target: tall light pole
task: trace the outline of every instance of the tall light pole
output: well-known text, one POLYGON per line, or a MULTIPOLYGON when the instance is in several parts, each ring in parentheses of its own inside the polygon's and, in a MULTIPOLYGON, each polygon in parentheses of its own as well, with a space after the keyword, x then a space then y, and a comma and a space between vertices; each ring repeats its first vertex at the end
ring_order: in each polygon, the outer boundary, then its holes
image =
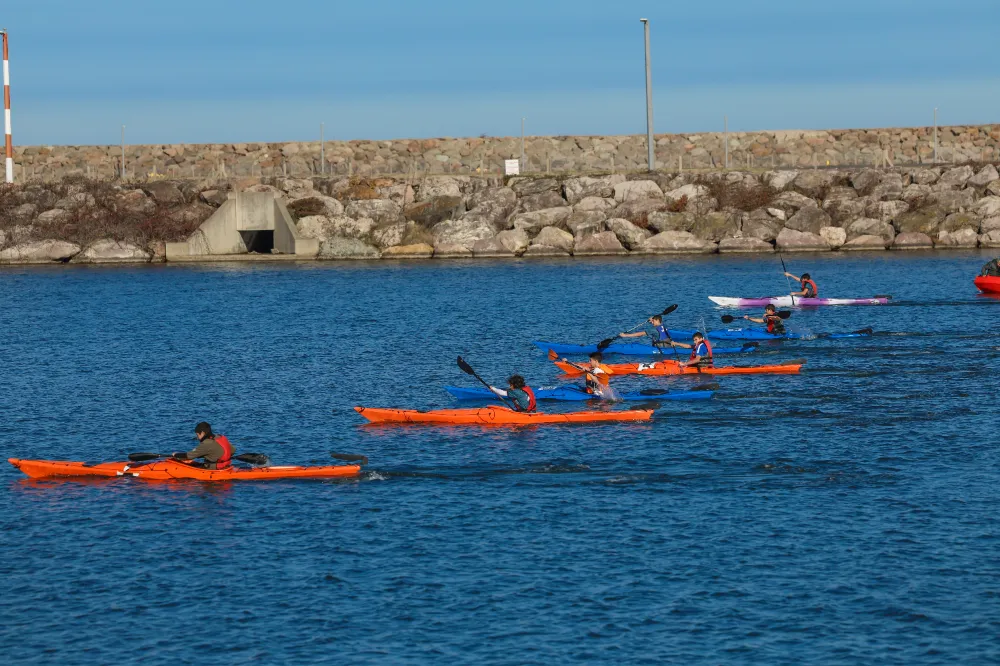
POLYGON ((646 96, 647 134, 648 162, 648 170, 651 172, 655 171, 655 160, 653 120, 652 86, 651 71, 650 46, 649 20, 644 17, 639 20, 643 23, 644 31, 645 57, 646 96))
POLYGON ((11 115, 8 44, 8 35, 5 28, 0 33, 2 37, 2 60, 3 80, 5 151, 5 183, 13 183, 13 149, 11 127, 11 115))

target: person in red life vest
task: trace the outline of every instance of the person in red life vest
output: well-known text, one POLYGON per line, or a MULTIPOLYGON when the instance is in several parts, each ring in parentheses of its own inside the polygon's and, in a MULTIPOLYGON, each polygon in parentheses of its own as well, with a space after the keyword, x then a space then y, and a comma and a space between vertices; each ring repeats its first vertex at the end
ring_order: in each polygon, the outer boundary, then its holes
POLYGON ((499 396, 506 398, 513 404, 515 411, 534 412, 536 408, 536 401, 534 393, 531 388, 527 386, 524 378, 519 375, 514 375, 508 378, 508 389, 505 390, 490 386, 490 389, 499 396))
POLYGON ((714 363, 711 345, 702 333, 694 332, 692 339, 692 344, 673 342, 673 346, 692 350, 688 361, 679 363, 681 367, 711 368, 714 363))
POLYGON ((199 442, 195 449, 187 452, 178 452, 173 454, 173 459, 194 461, 198 459, 204 459, 202 463, 190 463, 207 469, 220 470, 230 467, 234 450, 228 439, 223 435, 214 434, 209 423, 200 421, 195 427, 195 437, 199 442))
POLYGON ((765 324, 767 332, 776 335, 783 335, 785 331, 783 320, 778 315, 774 305, 770 304, 765 307, 765 311, 762 318, 753 318, 746 314, 743 318, 755 323, 765 324))
POLYGON ((811 278, 810 273, 805 273, 800 277, 786 272, 785 275, 799 281, 800 283, 801 290, 797 292, 791 292, 791 296, 798 296, 806 298, 818 298, 818 289, 816 284, 811 278))

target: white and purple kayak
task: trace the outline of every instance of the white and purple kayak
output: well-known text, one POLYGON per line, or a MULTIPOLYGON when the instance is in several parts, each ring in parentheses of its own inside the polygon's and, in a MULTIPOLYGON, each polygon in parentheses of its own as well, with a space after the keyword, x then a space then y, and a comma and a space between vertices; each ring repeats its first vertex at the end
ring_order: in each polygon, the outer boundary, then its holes
POLYGON ((782 296, 754 298, 717 297, 709 296, 710 300, 718 305, 728 307, 759 307, 769 305, 773 305, 777 307, 793 307, 797 306, 806 307, 823 306, 878 305, 886 305, 892 296, 887 295, 879 295, 869 298, 854 298, 846 299, 824 298, 810 298, 786 295, 782 296))

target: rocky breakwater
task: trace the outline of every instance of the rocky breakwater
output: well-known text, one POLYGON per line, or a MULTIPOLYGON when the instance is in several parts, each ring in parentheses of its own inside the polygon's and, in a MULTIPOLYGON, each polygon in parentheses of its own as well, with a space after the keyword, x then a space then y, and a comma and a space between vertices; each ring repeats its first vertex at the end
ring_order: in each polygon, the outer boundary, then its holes
POLYGON ((412 184, 390 179, 347 179, 323 183, 326 212, 293 200, 289 205, 304 234, 320 239, 320 259, 374 258, 551 257, 648 254, 825 251, 1000 247, 1000 174, 993 165, 894 170, 785 170, 764 172, 664 173, 557 178, 517 176, 504 181, 457 176, 429 177, 412 184))
POLYGON ((562 177, 511 177, 432 176, 420 179, 384 178, 245 179, 233 182, 154 181, 126 184, 75 178, 49 183, 0 188, 0 263, 162 261, 164 241, 184 240, 225 201, 230 189, 271 192, 285 203, 303 235, 319 240, 319 260, 537 257, 774 252, 1000 247, 1000 174, 993 164, 889 170, 776 170, 760 173, 736 171, 667 173, 562 177))

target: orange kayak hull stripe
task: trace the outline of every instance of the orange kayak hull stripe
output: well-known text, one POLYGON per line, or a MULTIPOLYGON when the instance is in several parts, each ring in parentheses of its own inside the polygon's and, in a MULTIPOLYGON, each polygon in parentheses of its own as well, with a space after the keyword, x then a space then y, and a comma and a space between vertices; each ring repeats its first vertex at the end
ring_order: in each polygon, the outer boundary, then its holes
POLYGON ((268 480, 306 478, 332 478, 358 476, 362 468, 357 465, 323 466, 306 467, 296 466, 278 466, 247 469, 231 468, 223 470, 208 470, 171 460, 165 460, 148 463, 114 462, 91 465, 83 462, 65 461, 30 460, 11 458, 7 461, 28 476, 34 478, 70 477, 109 477, 128 476, 153 481, 180 480, 194 480, 212 482, 247 480, 268 480))

